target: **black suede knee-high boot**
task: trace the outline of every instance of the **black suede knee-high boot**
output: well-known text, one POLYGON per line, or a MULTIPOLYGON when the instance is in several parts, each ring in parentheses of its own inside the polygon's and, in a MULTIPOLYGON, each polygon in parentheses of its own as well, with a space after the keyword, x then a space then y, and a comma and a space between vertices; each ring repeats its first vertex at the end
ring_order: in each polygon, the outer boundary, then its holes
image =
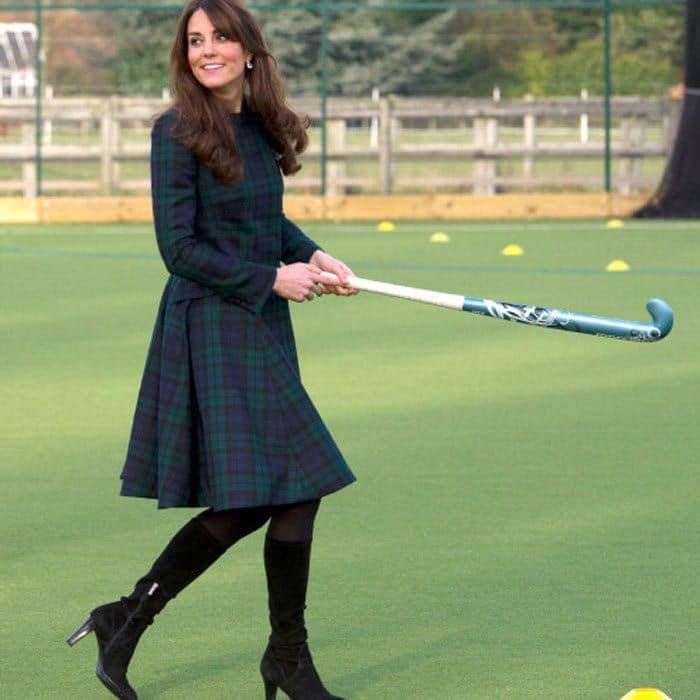
POLYGON ((265 686, 266 700, 274 700, 278 686, 293 700, 344 700, 331 694, 324 686, 315 668, 307 643, 307 631, 305 627, 304 614, 309 573, 311 542, 289 542, 272 539, 268 536, 265 542, 265 565, 268 586, 270 619, 272 631, 268 645, 261 662, 261 673, 265 686))
POLYGON ((173 538, 152 566, 150 571, 136 583, 134 591, 130 595, 113 602, 95 608, 82 626, 67 639, 68 644, 73 646, 91 632, 95 632, 98 645, 98 659, 96 671, 98 678, 115 696, 124 700, 137 700, 137 694, 128 682, 126 675, 129 664, 141 635, 166 604, 217 560, 227 549, 207 529, 198 518, 193 518, 173 538))

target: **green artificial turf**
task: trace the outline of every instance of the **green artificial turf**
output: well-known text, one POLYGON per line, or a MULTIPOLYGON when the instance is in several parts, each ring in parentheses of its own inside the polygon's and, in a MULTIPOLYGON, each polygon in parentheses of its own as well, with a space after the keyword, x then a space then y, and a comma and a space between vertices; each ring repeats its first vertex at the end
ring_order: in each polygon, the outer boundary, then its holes
MULTIPOLYGON (((325 500, 318 519, 307 616, 316 663, 331 690, 351 700, 616 700, 633 687, 660 687, 675 700, 700 698, 698 593, 700 532, 698 435, 700 222, 630 222, 621 230, 607 230, 603 222, 399 223, 395 233, 379 234, 371 224, 307 225, 308 233, 365 277, 470 295, 646 321, 645 302, 654 295, 667 299, 676 313, 676 327, 659 344, 641 345, 518 325, 372 295, 348 299, 329 297, 293 308, 304 381, 358 477, 358 483, 325 500), (612 259, 625 259, 629 273, 603 272, 612 259), (524 257, 500 256, 509 242, 523 246, 524 257), (439 230, 451 235, 448 244, 429 244, 429 234, 439 230)), ((151 501, 119 498, 118 479, 151 328, 165 276, 149 226, 6 226, 0 229, 2 376, 0 434, 2 447, 1 696, 8 699, 109 697, 94 678, 94 637, 69 650, 64 640, 91 608, 127 592, 192 510, 157 511, 151 501)), ((262 532, 239 544, 169 606, 141 642, 129 675, 142 699, 261 699, 257 664, 266 641, 266 593, 261 562, 262 532)))

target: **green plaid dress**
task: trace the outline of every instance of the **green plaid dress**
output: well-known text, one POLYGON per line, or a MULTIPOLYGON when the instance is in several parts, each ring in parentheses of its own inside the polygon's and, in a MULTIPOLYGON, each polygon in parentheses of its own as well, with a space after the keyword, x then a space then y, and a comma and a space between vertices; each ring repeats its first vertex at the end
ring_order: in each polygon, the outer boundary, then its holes
POLYGON ((284 216, 282 209, 283 184, 278 164, 255 117, 245 114, 233 115, 237 147, 245 169, 244 179, 233 185, 224 185, 170 134, 176 118, 173 111, 160 118, 153 129, 151 160, 153 209, 158 247, 170 275, 161 299, 140 389, 122 479, 122 495, 157 499, 159 507, 206 506, 222 509, 293 503, 319 498, 354 482, 353 475, 301 383, 288 303, 271 291, 279 263, 306 262, 318 247, 284 216))

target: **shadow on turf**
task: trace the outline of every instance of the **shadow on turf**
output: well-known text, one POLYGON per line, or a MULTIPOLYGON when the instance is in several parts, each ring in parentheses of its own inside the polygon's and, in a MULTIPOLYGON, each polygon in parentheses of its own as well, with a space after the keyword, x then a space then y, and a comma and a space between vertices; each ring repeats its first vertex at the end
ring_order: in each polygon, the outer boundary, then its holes
MULTIPOLYGON (((424 674, 426 661, 431 658, 430 664, 434 666, 440 665, 440 659, 431 652, 439 648, 454 649, 463 644, 469 633, 466 628, 465 631, 455 632, 425 639, 421 630, 415 630, 416 636, 410 641, 418 646, 403 653, 395 653, 381 661, 358 664, 357 669, 353 672, 331 678, 327 673, 329 685, 337 692, 342 692, 348 700, 357 700, 361 698, 376 698, 381 686, 381 697, 386 700, 406 698, 407 688, 414 683, 406 678, 413 676, 416 680, 415 697, 425 697, 425 688, 420 688, 426 681, 424 674), (395 687, 394 678, 404 676, 400 691, 396 690, 393 695, 386 695, 387 688, 395 687)), ((443 680, 435 691, 441 697, 448 697, 444 693, 447 686, 462 687, 468 680, 466 666, 452 664, 450 678, 443 680)), ((367 649, 364 644, 358 649, 367 649)), ((449 662, 445 660, 446 667, 449 662)))
MULTIPOLYGON (((224 674, 239 671, 248 677, 251 669, 256 669, 260 659, 242 658, 232 650, 230 654, 220 656, 194 660, 188 663, 176 663, 162 669, 158 676, 149 680, 139 680, 135 669, 133 681, 138 690, 140 699, 157 698, 167 691, 176 691, 182 687, 196 685, 202 689, 197 693, 197 697, 207 697, 207 689, 208 682, 224 674)), ((244 699, 236 693, 236 687, 227 689, 228 696, 244 699)), ((262 682, 260 682, 260 692, 256 697, 263 695, 262 682)))
MULTIPOLYGON (((222 675, 240 672, 248 684, 252 672, 258 682, 257 669, 259 658, 248 654, 237 654, 233 648, 230 654, 171 665, 161 671, 158 676, 147 681, 138 679, 136 670, 133 680, 137 685, 140 699, 156 698, 168 691, 177 691, 183 687, 195 685, 200 688, 197 693, 197 697, 207 698, 207 684, 222 675)), ((323 653, 317 653, 323 678, 331 688, 350 700, 373 697, 378 686, 385 688, 393 686, 392 678, 412 674, 426 663, 426 650, 422 645, 404 653, 394 654, 390 657, 374 663, 360 661, 356 670, 344 675, 333 675, 330 660, 323 658, 323 653)), ((466 631, 458 633, 453 633, 430 639, 430 649, 451 648, 465 639, 466 631)), ((247 700, 240 690, 232 686, 226 690, 227 696, 241 700, 247 700)), ((467 678, 457 678, 454 672, 449 683, 463 683, 467 678)), ((259 693, 255 689, 250 697, 255 700, 263 695, 262 683, 259 693)), ((459 675, 467 670, 460 666, 459 675)), ((358 653, 358 657, 364 656, 366 652, 358 653)), ((401 685, 405 690, 405 682, 401 685)))
MULTIPOLYGON (((132 679, 139 691, 139 699, 156 698, 169 691, 177 691, 182 688, 195 685, 200 688, 196 697, 207 697, 207 684, 223 674, 227 675, 240 671, 249 681, 251 670, 256 669, 259 659, 237 657, 232 650, 231 654, 195 660, 189 663, 176 663, 161 671, 156 679, 142 680, 138 678, 138 672, 135 668, 132 679)), ((373 687, 390 684, 393 676, 409 673, 418 665, 425 661, 425 650, 417 649, 412 652, 393 656, 383 661, 372 664, 363 664, 354 672, 339 676, 331 675, 332 666, 328 663, 323 664, 327 667, 324 678, 328 685, 351 700, 360 694, 364 697, 371 697, 373 687)), ((237 700, 248 700, 234 687, 229 687, 226 692, 237 700)), ((263 695, 262 683, 259 692, 254 691, 250 700, 255 700, 263 695)))

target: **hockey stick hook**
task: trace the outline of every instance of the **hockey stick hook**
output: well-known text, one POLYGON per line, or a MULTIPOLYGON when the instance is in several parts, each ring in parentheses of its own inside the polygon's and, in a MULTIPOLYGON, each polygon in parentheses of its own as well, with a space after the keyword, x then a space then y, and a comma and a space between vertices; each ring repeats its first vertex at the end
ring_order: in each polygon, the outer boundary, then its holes
POLYGON ((647 310, 651 316, 653 321, 653 326, 656 336, 653 340, 659 340, 668 335, 673 327, 674 319, 673 312, 670 306, 663 300, 658 298, 654 298, 649 300, 646 306, 647 310))

